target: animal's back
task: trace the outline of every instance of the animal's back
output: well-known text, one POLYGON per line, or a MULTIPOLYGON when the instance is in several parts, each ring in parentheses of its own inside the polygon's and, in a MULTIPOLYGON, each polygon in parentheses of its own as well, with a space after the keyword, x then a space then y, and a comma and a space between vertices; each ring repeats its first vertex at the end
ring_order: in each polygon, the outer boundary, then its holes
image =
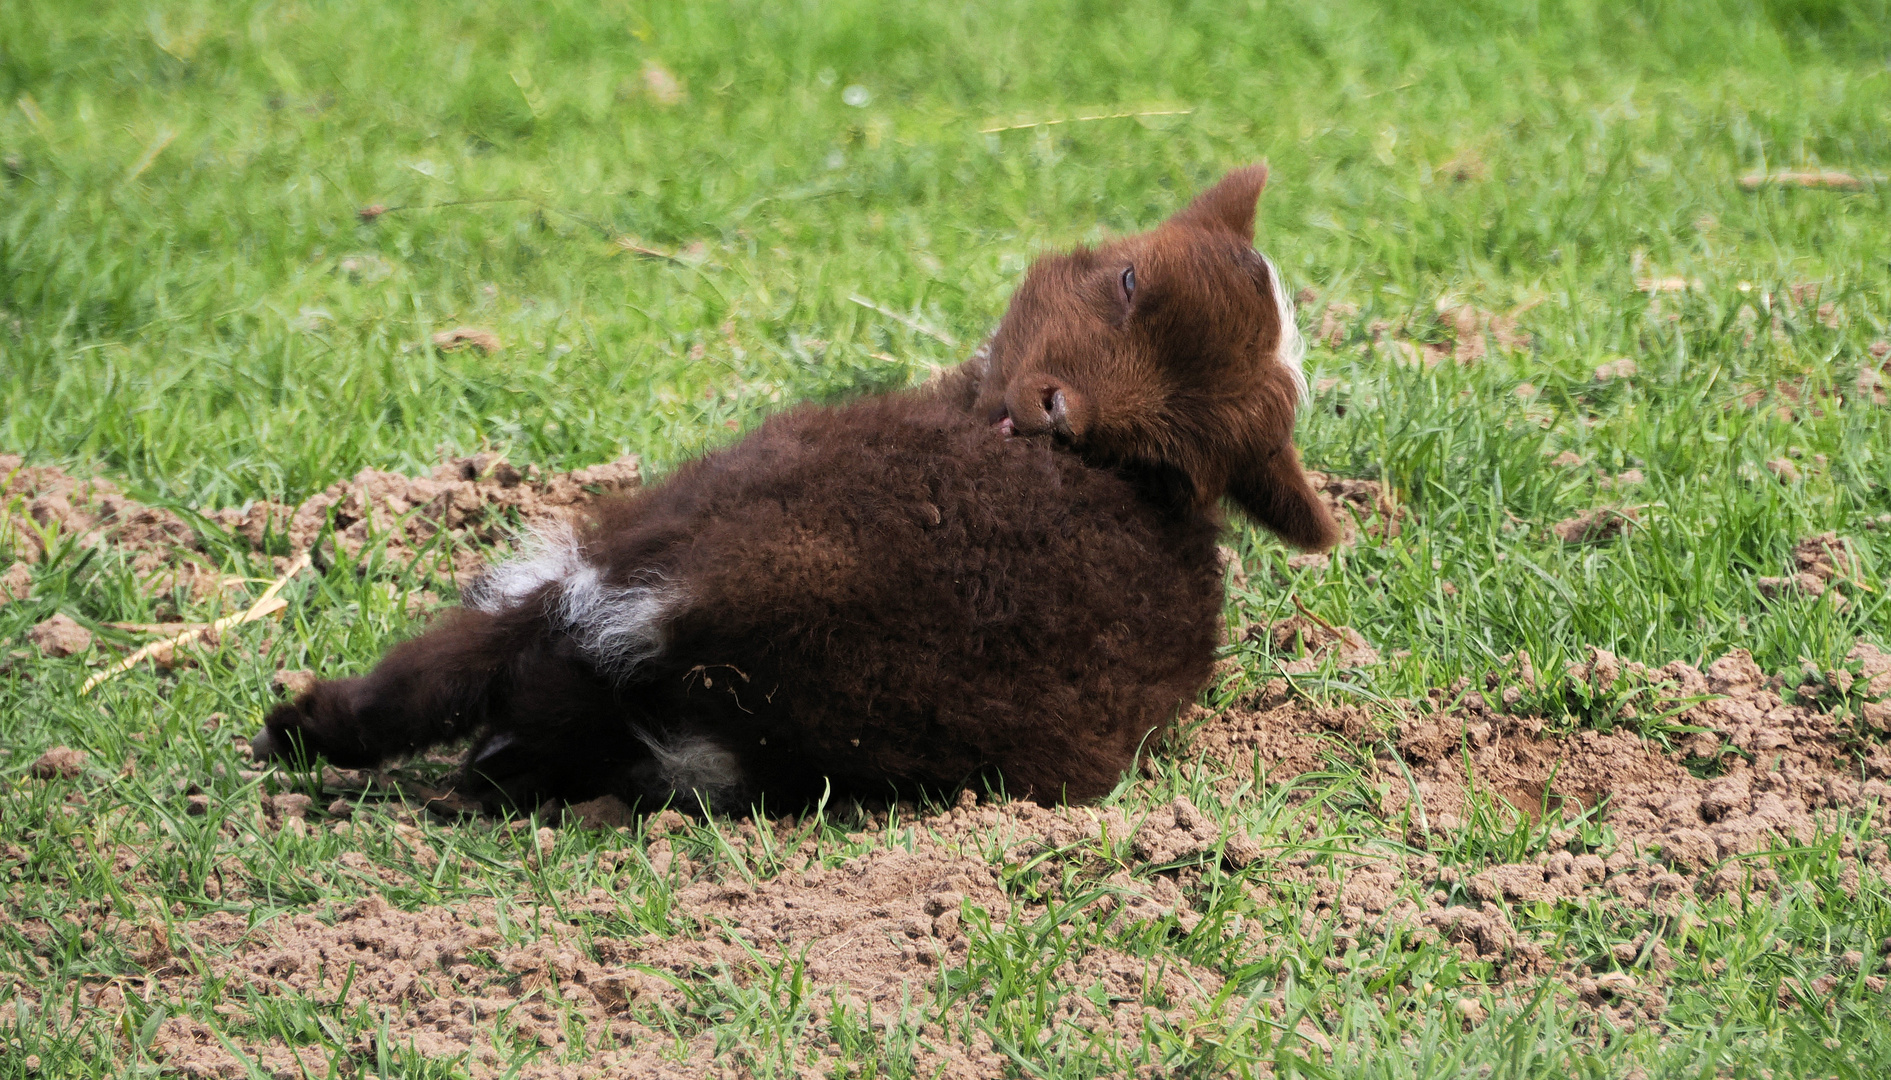
POLYGON ((662 581, 677 599, 662 652, 636 671, 638 710, 684 739, 707 735, 743 759, 745 773, 763 789, 789 788, 825 775, 869 784, 894 779, 946 786, 993 767, 1012 791, 1082 799, 1106 793, 1146 737, 1163 727, 1209 676, 1222 591, 1214 550, 1217 521, 1165 504, 1114 472, 1090 467, 1038 440, 1010 439, 934 399, 896 396, 780 415, 739 444, 687 465, 662 486, 604 512, 591 548, 608 581, 662 581))

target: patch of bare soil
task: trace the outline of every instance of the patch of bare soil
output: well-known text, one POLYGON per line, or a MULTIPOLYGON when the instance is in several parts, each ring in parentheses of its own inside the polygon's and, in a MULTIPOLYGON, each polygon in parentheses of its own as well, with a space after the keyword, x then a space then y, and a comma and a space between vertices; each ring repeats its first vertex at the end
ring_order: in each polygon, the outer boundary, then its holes
MULTIPOLYGON (((1374 320, 1365 329, 1367 338, 1361 349, 1368 354, 1377 350, 1396 363, 1431 368, 1447 360, 1466 366, 1479 362, 1493 352, 1525 352, 1534 344, 1531 335, 1520 328, 1517 316, 1523 309, 1507 314, 1489 311, 1447 295, 1436 302, 1435 313, 1414 326, 1407 320, 1374 320)), ((1318 328, 1311 335, 1315 343, 1338 350, 1350 340, 1361 309, 1353 302, 1333 301, 1324 308, 1318 328)))
POLYGON ((1566 543, 1581 543, 1607 539, 1626 533, 1639 519, 1639 510, 1635 507, 1604 507, 1585 511, 1551 526, 1550 532, 1566 543))
MULTIPOLYGON (((408 561, 442 533, 490 544, 502 539, 518 524, 528 525, 568 517, 597 496, 635 489, 642 482, 638 458, 633 455, 608 463, 549 476, 532 466, 519 470, 497 454, 486 453, 444 462, 424 478, 366 468, 296 506, 266 502, 214 512, 211 519, 260 548, 271 535, 285 537, 292 556, 312 548, 332 521, 334 544, 351 557, 377 539, 384 539, 387 558, 408 561)), ((452 553, 454 572, 462 584, 484 567, 485 553, 461 544, 452 553)))
POLYGON ((1250 626, 1246 636, 1252 640, 1265 640, 1277 655, 1291 655, 1296 658, 1280 662, 1279 668, 1286 675, 1303 675, 1318 670, 1326 656, 1331 652, 1344 667, 1361 667, 1379 663, 1380 655, 1357 630, 1349 626, 1331 624, 1304 609, 1301 613, 1265 626, 1250 626))
POLYGON ((9 572, 21 586, 15 597, 22 596, 30 578, 25 565, 41 561, 48 547, 67 533, 84 546, 113 545, 132 554, 132 567, 152 593, 183 586, 198 600, 216 594, 229 583, 203 556, 196 530, 173 512, 143 505, 126 497, 107 479, 77 479, 56 468, 26 466, 18 455, 0 454, 0 536, 7 539, 18 562, 9 572))
MULTIPOLYGON (((1760 577, 1756 583, 1763 597, 1774 598, 1796 593, 1819 598, 1838 585, 1858 586, 1859 563, 1849 541, 1832 532, 1802 539, 1796 544, 1792 554, 1792 575, 1781 577, 1760 577)), ((1843 603, 1843 594, 1835 594, 1835 601, 1843 603)))
MULTIPOLYGON (((332 526, 333 547, 352 557, 375 539, 385 539, 388 558, 408 562, 444 532, 452 539, 495 542, 516 527, 571 515, 595 497, 633 489, 642 482, 637 456, 558 474, 515 468, 495 453, 484 453, 445 462, 424 478, 366 469, 293 506, 265 501, 209 512, 204 517, 261 550, 288 550, 275 559, 279 572, 318 543, 332 526)), ((162 593, 183 585, 200 601, 242 580, 224 576, 208 561, 198 529, 174 512, 131 501, 107 480, 74 478, 56 468, 26 466, 17 455, 0 455, 0 536, 9 537, 20 561, 0 577, 0 591, 10 598, 23 597, 31 579, 26 564, 41 560, 48 546, 66 533, 85 546, 107 545, 124 552, 149 591, 162 593)), ((453 573, 462 581, 482 568, 485 555, 468 543, 449 547, 453 573)))
MULTIPOLYGON (((1488 311, 1448 296, 1437 301, 1434 315, 1414 326, 1407 321, 1375 320, 1366 327, 1369 340, 1363 348, 1369 354, 1376 351, 1397 364, 1431 369, 1448 360, 1465 367, 1476 364, 1494 352, 1525 352, 1534 344, 1531 335, 1521 329, 1515 315, 1488 311)), ((1340 317, 1330 324, 1323 320, 1318 337, 1332 348, 1347 340, 1346 320, 1357 312, 1348 305, 1333 305, 1340 317)))
POLYGON ((1354 545, 1362 534, 1374 540, 1395 538, 1400 535, 1408 510, 1398 503, 1379 481, 1344 477, 1310 470, 1307 479, 1341 528, 1341 545, 1354 545))
MULTIPOLYGON (((390 1049, 433 1057, 466 1056, 471 1077, 504 1076, 523 1048, 540 1047, 541 1057, 515 1074, 527 1078, 742 1075, 743 1060, 719 1056, 712 1040, 686 1034, 708 985, 759 986, 775 970, 802 965, 809 1019, 820 1023, 841 1011, 858 1021, 927 1009, 943 991, 941 969, 962 966, 972 943, 965 920, 1038 919, 1043 905, 1010 905, 989 855, 1015 861, 1104 836, 1130 837, 1142 858, 1197 861, 1222 842, 1213 822, 1182 799, 1135 826, 1117 813, 1019 803, 980 806, 970 795, 951 811, 920 819, 912 848, 877 849, 833 867, 822 867, 810 842, 788 854, 788 868, 772 878, 709 880, 673 849, 659 818, 640 856, 675 887, 671 937, 609 938, 586 929, 586 918, 618 915, 619 901, 602 892, 562 901, 560 909, 513 907, 505 917, 493 901, 406 912, 372 896, 328 920, 304 913, 254 927, 225 912, 188 924, 162 948, 151 931, 153 973, 167 993, 192 993, 204 979, 226 979, 226 1000, 245 989, 265 997, 294 994, 364 1006, 385 1017, 390 1049)), ((1156 964, 1113 947, 1076 954, 1055 974, 1075 990, 1049 1005, 1075 1026, 1134 1037, 1148 1024, 1184 1023, 1214 997, 1222 977, 1178 959, 1156 964)), ((152 1047, 170 1070, 188 1077, 241 1077, 246 1058, 276 1077, 327 1071, 319 1050, 218 1034, 203 1022, 181 1017, 165 1021, 152 1047)), ((983 1032, 953 1031, 925 1022, 916 1052, 920 1075, 968 1078, 999 1074, 1006 1062, 983 1032)), ((1129 922, 1168 918, 1188 903, 1171 876, 1141 886, 1121 872, 1104 911, 1129 922)), ((788 1048, 805 1075, 827 1075, 841 1064, 831 1044, 788 1048)), ((795 823, 741 823, 735 843, 753 852, 763 829, 778 837, 795 823)), ((81 1005, 108 1008, 97 987, 87 989, 81 1005)), ((240 1028, 247 1017, 231 1012, 224 1021, 240 1028)), ((348 1050, 363 1056, 377 1049, 365 1042, 348 1050)), ((528 859, 551 834, 528 842, 528 859)))
MULTIPOLYGON (((1070 861, 1105 893, 1095 909, 1115 927, 1171 919, 1185 932, 1201 926, 1191 894, 1205 862, 1246 867, 1267 855, 1253 838, 1223 829, 1210 802, 1175 798, 1138 821, 1115 809, 980 803, 969 796, 949 811, 917 819, 912 842, 824 866, 811 842, 793 848, 794 820, 732 822, 736 866, 698 867, 669 836, 675 814, 649 821, 644 844, 609 853, 620 864, 642 860, 674 889, 670 934, 627 937, 599 931, 622 913, 604 892, 508 914, 493 900, 406 912, 371 898, 336 915, 283 916, 253 928, 227 912, 176 926, 157 910, 96 911, 96 933, 120 940, 148 975, 79 989, 76 1007, 116 1016, 127 990, 194 999, 206 979, 228 979, 220 1032, 188 1016, 166 1019, 151 1047, 173 1073, 191 1077, 328 1075, 321 1052, 253 1032, 243 994, 337 996, 385 1017, 392 1051, 466 1058, 472 1077, 505 1076, 524 1047, 540 1050, 521 1078, 730 1075, 746 1067, 697 1031, 715 987, 762 988, 783 964, 802 964, 810 1019, 938 1013, 947 970, 965 966, 975 945, 1046 914, 1042 895, 1005 890, 1006 874, 1070 861), (1127 844, 1136 872, 1096 855, 1100 840, 1127 844)), ((1512 903, 1568 901, 1674 913, 1687 897, 1767 902, 1780 882, 1764 862, 1738 857, 1831 834, 1842 816, 1891 827, 1890 655, 1861 642, 1847 667, 1788 684, 1738 651, 1701 669, 1680 662, 1653 669, 1595 650, 1560 676, 1594 700, 1612 701, 1623 726, 1554 736, 1493 678, 1488 696, 1464 684, 1389 708, 1294 701, 1282 680, 1219 716, 1200 712, 1177 753, 1206 760, 1208 788, 1232 804, 1247 784, 1277 785, 1343 760, 1374 775, 1383 818, 1409 851, 1331 856, 1331 846, 1277 858, 1249 890, 1300 913, 1303 933, 1439 941, 1493 967, 1499 997, 1556 979, 1602 1021, 1624 1028, 1661 1022, 1668 960, 1661 940, 1626 943, 1621 963, 1652 956, 1635 974, 1590 968, 1511 920, 1512 903), (1492 798, 1552 831, 1546 853, 1523 862, 1450 863, 1438 856, 1492 798), (1666 748, 1627 729, 1639 715, 1701 730, 1666 748), (1589 847, 1565 819, 1598 808, 1614 840, 1589 847)), ((570 513, 586 499, 638 483, 635 460, 545 478, 488 457, 453 461, 424 479, 367 471, 294 507, 259 504, 213 517, 260 546, 273 534, 306 551, 331 522, 343 551, 389 535, 391 551, 414 553, 441 533, 491 540, 511 514, 528 521, 570 513)), ((1098 946, 1070 957, 1058 971, 1057 1022, 1133 1039, 1150 1026, 1185 1027, 1212 1007, 1222 976, 1187 963, 1098 946)), ((90 541, 189 554, 194 535, 96 485, 37 470, 9 503, 90 541)), ((925 1021, 916 1051, 921 1075, 971 1078, 1000 1072, 1006 1061, 984 1034, 925 1021)), ((350 802, 293 794, 261 798, 244 812, 260 828, 351 834, 350 802)), ((1304 614, 1253 631, 1314 664, 1336 650, 1343 663, 1370 662, 1363 637, 1304 614)), ((1315 483, 1358 532, 1397 528, 1401 510, 1373 483, 1319 477, 1315 483)), ((1801 542, 1793 565, 1829 590, 1856 573, 1851 549, 1830 534, 1801 542)), ((1891 879, 1886 845, 1842 840, 1845 882, 1891 879)), ((55 749, 33 765, 31 783, 69 784, 86 766, 83 754, 55 749)), ((602 800, 568 808, 571 826, 617 828, 632 821, 628 808, 602 800)), ((401 823, 395 831, 421 871, 462 856, 434 849, 423 831, 401 823)), ((231 903, 246 896, 242 863, 227 857, 206 892, 231 903)), ((839 1064, 831 1044, 793 1047, 803 1073, 825 1075, 839 1064)), ((1228 927, 1255 957, 1289 947, 1254 923, 1228 927)), ((338 862, 355 875, 397 882, 409 874, 347 851, 338 862)), ((122 843, 100 853, 131 884, 143 873, 141 852, 122 843)), ((553 854, 554 832, 521 837, 521 860, 531 866, 553 854)), ((385 786, 385 778, 330 771, 328 788, 385 786)), ((179 802, 187 814, 207 814, 210 796, 188 791, 179 802)), ((393 789, 431 810, 437 794, 410 786, 393 789)), ((1539 676, 1519 655, 1515 675, 1534 690, 1539 676)), ((29 941, 52 940, 50 927, 23 926, 29 941)), ((1483 1006, 1460 1002, 1465 1021, 1477 1023, 1483 1006)), ((24 469, 3 461, 10 493, 24 469)))
POLYGON ((47 656, 62 657, 81 653, 91 648, 94 639, 91 632, 63 613, 58 613, 35 625, 28 633, 28 639, 47 656))
MULTIPOLYGON (((1355 706, 1313 707, 1285 698, 1284 686, 1273 686, 1246 708, 1233 709, 1199 731, 1193 746, 1221 763, 1229 792, 1251 777, 1282 779, 1321 768, 1334 758, 1361 761, 1354 747, 1377 747, 1371 765, 1384 780, 1381 809, 1390 821, 1409 821, 1408 840, 1417 847, 1450 836, 1474 810, 1473 793, 1495 797, 1532 820, 1558 808, 1568 817, 1599 805, 1617 840, 1612 850, 1572 853, 1573 827, 1553 832, 1550 852, 1525 863, 1493 865, 1466 875, 1428 855, 1356 859, 1341 877, 1307 857, 1292 856, 1276 887, 1310 890, 1306 930, 1337 922, 1341 935, 1434 934, 1495 965, 1511 983, 1551 974, 1566 981, 1584 1003, 1628 1028, 1660 1017, 1661 989, 1628 976, 1574 968, 1518 932, 1507 916, 1506 902, 1595 900, 1674 914, 1684 898, 1730 894, 1763 904, 1779 879, 1766 865, 1737 857, 1837 833, 1841 814, 1891 827, 1891 750, 1807 701, 1786 701, 1781 679, 1766 677, 1742 650, 1701 669, 1680 662, 1652 670, 1597 650, 1567 676, 1601 691, 1618 690, 1652 709, 1679 709, 1673 723, 1706 729, 1669 751, 1628 731, 1580 730, 1561 738, 1545 737, 1540 719, 1512 714, 1475 692, 1448 706, 1443 691, 1391 718, 1355 706), (1410 896, 1413 878, 1440 886, 1421 900, 1410 896), (1703 779, 1687 767, 1706 762, 1719 772, 1703 779)), ((1863 672, 1833 671, 1794 697, 1891 694, 1891 655, 1861 642, 1850 658, 1863 672)), ((1882 841, 1861 846, 1842 841, 1843 880, 1891 879, 1891 857, 1882 841)), ((1874 702, 1861 707, 1866 726, 1891 727, 1891 706, 1874 702)), ((1664 945, 1653 945, 1656 975, 1666 966, 1664 945)))

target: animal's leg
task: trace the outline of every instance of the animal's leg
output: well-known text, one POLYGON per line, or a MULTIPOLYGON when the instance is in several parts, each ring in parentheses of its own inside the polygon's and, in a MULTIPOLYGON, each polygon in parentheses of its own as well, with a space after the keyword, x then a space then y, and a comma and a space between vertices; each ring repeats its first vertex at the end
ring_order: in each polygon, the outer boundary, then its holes
POLYGON ((251 740, 252 753, 258 760, 291 758, 298 752, 323 756, 340 767, 366 767, 471 733, 485 722, 506 668, 520 648, 521 637, 544 628, 519 616, 458 609, 418 637, 398 646, 367 676, 322 682, 267 716, 264 730, 251 740))
POLYGON ((528 645, 514 661, 502 707, 493 709, 484 734, 467 755, 460 791, 491 804, 528 808, 554 798, 575 802, 622 791, 621 777, 648 754, 633 734, 631 719, 641 686, 620 687, 574 650, 569 639, 550 635, 528 645))

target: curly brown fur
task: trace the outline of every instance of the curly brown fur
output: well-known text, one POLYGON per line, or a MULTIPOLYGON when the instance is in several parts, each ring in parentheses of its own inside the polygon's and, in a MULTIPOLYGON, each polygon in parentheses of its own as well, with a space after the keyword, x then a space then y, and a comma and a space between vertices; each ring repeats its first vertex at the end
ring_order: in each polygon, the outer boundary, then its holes
POLYGON ((368 676, 323 683, 271 714, 252 746, 259 758, 321 753, 338 764, 368 765, 458 738, 474 737, 467 770, 496 799, 523 803, 607 794, 657 802, 690 792, 728 809, 758 796, 810 798, 829 784, 857 790, 946 789, 981 776, 1040 798, 1099 798, 1209 677, 1224 594, 1215 549, 1221 496, 1294 543, 1324 547, 1334 528, 1300 471, 1291 436, 1300 375, 1288 342, 1292 315, 1269 264, 1252 251, 1252 219, 1265 168, 1236 171, 1159 229, 1100 248, 1044 258, 1032 268, 988 348, 930 389, 777 415, 740 443, 684 465, 663 484, 611 503, 568 533, 549 532, 469 589, 466 606, 395 650, 368 676))

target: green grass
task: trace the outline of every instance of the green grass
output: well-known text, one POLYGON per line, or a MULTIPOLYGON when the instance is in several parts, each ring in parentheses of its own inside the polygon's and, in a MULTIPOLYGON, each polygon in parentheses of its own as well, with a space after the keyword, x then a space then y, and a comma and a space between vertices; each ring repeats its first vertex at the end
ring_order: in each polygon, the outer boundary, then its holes
MULTIPOLYGON (((1552 673, 1594 644, 1651 665, 1748 648, 1768 671, 1834 665, 1857 638, 1885 639, 1891 508, 1891 409, 1862 402, 1854 383, 1891 320, 1891 182, 1844 192, 1737 186, 1741 174, 1785 167, 1891 174, 1891 12, 1882 1, 1741 4, 681 4, 67 3, 9 0, 0 15, 0 450, 122 480, 136 497, 186 508, 300 497, 365 466, 420 472, 441 454, 490 447, 554 468, 640 452, 659 472, 793 402, 904 385, 957 358, 992 324, 1035 251, 1153 225, 1226 167, 1265 157, 1274 166, 1259 238, 1293 284, 1359 309, 1308 362, 1325 389, 1302 417, 1301 447, 1317 467, 1386 481, 1412 514, 1400 535, 1296 572, 1271 540, 1236 527, 1252 577, 1235 604, 1254 622, 1308 608, 1361 630, 1390 663, 1316 677, 1331 693, 1407 697, 1496 669, 1518 649, 1552 673), (1381 320, 1433 341, 1442 297, 1517 315, 1533 346, 1465 368, 1397 366, 1367 344, 1381 320), (1834 529, 1858 544, 1867 591, 1845 610, 1804 599, 1763 603, 1755 579, 1783 572, 1796 539, 1834 529), (1643 526, 1609 540, 1567 545, 1547 527, 1584 509, 1642 506, 1643 526), (506 343, 498 355, 433 349, 437 329, 488 326, 506 343), (665 105, 645 89, 647 63, 674 73, 685 97, 665 105), (1811 282, 1838 322, 1775 299, 1811 282), (1651 301, 1636 279, 1674 276, 1700 287, 1651 301), (857 295, 937 329, 959 348, 851 301, 857 295), (1633 468, 1643 485, 1603 492, 1596 477, 1633 468), (1639 373, 1599 383, 1594 368, 1624 356, 1639 373), (1187 110, 1035 127, 1037 120, 1187 110), (1786 483, 1765 466, 1784 457, 1803 473, 1786 483), (679 258, 633 256, 620 236, 679 258)), ((1028 1008, 1051 974, 1045 937, 1093 944, 1111 933, 1084 911, 1042 928, 1013 924, 982 939, 953 993, 993 1024, 1017 1075, 1088 1075, 1152 1062, 1200 1075, 1255 1069, 1344 1076, 1879 1075, 1891 1034, 1885 998, 1856 993, 1833 1015, 1778 1008, 1776 988, 1891 934, 1891 900, 1839 888, 1834 837, 1769 859, 1782 878, 1775 909, 1709 912, 1682 938, 1668 1031, 1598 1039, 1555 999, 1463 1031, 1448 1003, 1485 979, 1446 950, 1350 946, 1315 936, 1256 960, 1202 933, 1150 932, 1118 947, 1212 966, 1239 995, 1277 985, 1333 1038, 1323 1065, 1267 1024, 1229 1024, 1104 1050, 1040 1042, 1028 1008)), ((247 798, 228 736, 260 715, 277 667, 360 668, 413 626, 396 594, 430 584, 422 573, 334 571, 293 584, 288 628, 235 631, 217 663, 172 674, 137 672, 82 700, 89 660, 41 660, 20 635, 57 609, 92 624, 160 614, 111 555, 67 548, 34 569, 34 598, 1 609, 0 710, 0 845, 18 846, 7 919, 50 918, 125 888, 99 851, 135 841, 164 897, 194 916, 222 905, 204 889, 233 854, 261 899, 246 914, 343 906, 368 886, 330 870, 344 845, 181 816, 181 789, 195 782, 232 807, 247 798), (88 749, 94 769, 71 786, 26 781, 26 763, 55 742, 88 749)), ((56 1028, 0 983, 1 1077, 23 1076, 28 1052, 53 1076, 148 1074, 138 1035, 156 1007, 211 1018, 213 1002, 139 1003, 87 1030, 56 1028)), ((471 896, 556 896, 596 884, 588 858, 617 840, 568 834, 566 857, 527 880, 503 829, 434 827, 470 861, 389 892, 407 907, 471 896)), ((70 935, 51 946, 0 936, 0 972, 47 989, 136 967, 115 945, 70 935)), ((809 1029, 808 1007, 709 982, 693 1019, 733 1045, 809 1029)), ((1259 904, 1241 887, 1263 867, 1205 873, 1190 893, 1207 926, 1236 915, 1297 936, 1298 899, 1259 904)), ((1369 784, 1341 763, 1317 787, 1345 849, 1379 844, 1369 784)), ((913 1032, 840 1017, 828 1032, 868 1072, 905 1075, 913 1032)), ((1535 915, 1577 949, 1603 954, 1650 923, 1566 906, 1535 915)), ((1262 838, 1303 847, 1301 817, 1274 788, 1231 810, 1262 838)), ((629 932, 670 932, 653 878, 621 880, 629 932)), ((1546 842, 1493 823, 1467 839, 1466 862, 1546 842)), ((1173 772, 1117 796, 1129 808, 1159 805, 1192 782, 1173 772)), ((398 863, 391 816, 365 813, 368 855, 398 863)), ((362 1063, 387 1075, 450 1075, 450 1063, 362 1063)), ((823 833, 832 859, 857 849, 843 813, 823 833)), ((1565 725, 1594 719, 1547 691, 1539 705, 1565 725)), ((1273 660, 1246 644, 1234 653, 1258 677, 1273 660)), ((320 1006, 274 1023, 314 1031, 320 1006)))

